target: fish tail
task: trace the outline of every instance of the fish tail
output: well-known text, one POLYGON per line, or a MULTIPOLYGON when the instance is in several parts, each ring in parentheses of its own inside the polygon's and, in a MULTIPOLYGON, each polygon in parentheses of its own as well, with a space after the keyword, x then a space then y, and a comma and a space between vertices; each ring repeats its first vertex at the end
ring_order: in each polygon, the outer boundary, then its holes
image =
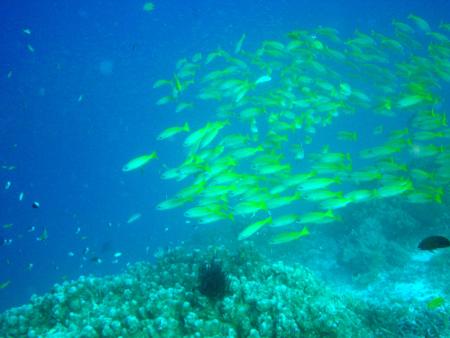
POLYGON ((443 190, 444 189, 440 188, 439 191, 437 191, 434 197, 434 201, 440 204, 442 204, 442 200, 443 190))
POLYGON ((301 235, 304 236, 306 236, 310 234, 310 233, 309 229, 305 226, 301 231, 301 235))

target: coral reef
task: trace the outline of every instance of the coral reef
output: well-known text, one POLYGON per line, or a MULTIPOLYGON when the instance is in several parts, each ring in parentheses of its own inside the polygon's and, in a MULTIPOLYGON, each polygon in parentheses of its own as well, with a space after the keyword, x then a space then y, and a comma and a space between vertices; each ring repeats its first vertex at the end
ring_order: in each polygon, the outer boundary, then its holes
POLYGON ((40 296, 33 296, 29 304, 11 309, 0 315, 0 331, 4 337, 238 337, 387 337, 410 336, 449 332, 445 319, 448 314, 446 306, 432 313, 411 303, 405 304, 392 300, 385 304, 374 303, 354 296, 335 292, 327 287, 308 270, 298 264, 287 265, 279 261, 273 262, 258 255, 251 244, 245 242, 237 251, 231 252, 223 247, 210 247, 206 249, 189 251, 181 247, 158 253, 157 264, 137 263, 129 266, 126 272, 120 275, 99 278, 82 276, 77 280, 54 286, 50 293, 40 296), (219 287, 219 292, 212 294, 215 301, 211 301, 199 285, 203 275, 210 273, 225 284, 219 287), (419 318, 427 318, 427 323, 433 323, 433 332, 425 321, 419 318), (226 284, 227 293, 223 291, 226 284))
POLYGON ((340 250, 336 253, 336 260, 340 267, 344 267, 352 276, 353 281, 364 287, 373 282, 383 273, 402 267, 410 260, 411 250, 416 248, 418 241, 417 233, 420 229, 420 223, 402 208, 400 201, 393 198, 389 203, 385 201, 375 201, 356 207, 348 207, 344 214, 344 221, 340 229, 334 229, 334 238, 338 238, 340 250))

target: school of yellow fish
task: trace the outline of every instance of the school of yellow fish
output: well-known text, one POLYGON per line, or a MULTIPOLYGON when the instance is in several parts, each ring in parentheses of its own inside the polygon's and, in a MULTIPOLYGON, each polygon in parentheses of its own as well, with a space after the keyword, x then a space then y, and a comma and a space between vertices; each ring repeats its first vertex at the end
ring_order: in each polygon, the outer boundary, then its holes
MULTIPOLYGON (((176 167, 165 170, 161 179, 181 181, 186 184, 176 195, 161 202, 156 209, 163 210, 185 207, 185 217, 195 219, 196 223, 231 222, 239 226, 239 241, 270 228, 277 233, 271 240, 272 244, 286 243, 308 235, 315 225, 340 221, 337 209, 371 200, 400 196, 412 203, 441 203, 442 197, 450 182, 450 130, 447 124, 443 94, 450 81, 450 24, 443 23, 434 30, 424 19, 410 14, 405 22, 393 21, 392 37, 374 31, 369 34, 356 31, 351 39, 343 39, 337 30, 327 27, 319 27, 311 31, 298 30, 288 33, 284 41, 264 41, 256 51, 250 52, 244 49, 246 34, 241 37, 232 53, 219 48, 205 56, 200 53, 178 61, 172 78, 156 81, 153 87, 166 92, 155 104, 168 106, 180 119, 179 125, 162 131, 157 138, 162 142, 166 139, 182 139, 185 156, 176 167), (336 131, 329 127, 336 120, 356 115, 363 121, 367 115, 367 124, 360 126, 365 138, 369 128, 378 144, 356 151, 351 151, 362 141, 357 129, 336 131), (327 128, 327 144, 315 135, 327 128), (398 129, 391 128, 399 121, 407 121, 398 129), (194 115, 196 123, 185 120, 194 115)), ((137 169, 158 156, 153 153, 135 158, 124 166, 124 171, 137 169)))

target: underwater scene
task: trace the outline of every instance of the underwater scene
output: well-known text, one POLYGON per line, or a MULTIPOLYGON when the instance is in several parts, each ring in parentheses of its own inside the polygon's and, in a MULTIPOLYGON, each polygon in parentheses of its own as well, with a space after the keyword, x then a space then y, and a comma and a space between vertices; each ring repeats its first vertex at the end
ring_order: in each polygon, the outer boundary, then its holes
POLYGON ((450 337, 450 0, 346 1, 342 0, 224 1, 4 1, 0 5, 0 337, 450 337))

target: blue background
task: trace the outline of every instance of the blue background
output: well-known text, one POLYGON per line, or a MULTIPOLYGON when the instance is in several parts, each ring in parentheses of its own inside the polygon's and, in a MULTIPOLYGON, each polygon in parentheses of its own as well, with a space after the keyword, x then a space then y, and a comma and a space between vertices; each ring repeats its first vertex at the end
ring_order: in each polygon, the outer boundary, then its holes
MULTIPOLYGON (((348 37, 357 29, 365 33, 374 29, 382 33, 390 31, 392 18, 404 19, 410 12, 422 16, 435 26, 443 20, 449 21, 450 1, 336 1, 235 1, 155 1, 155 11, 145 13, 142 1, 5 1, 0 6, 0 165, 16 165, 13 171, 0 169, 0 225, 14 223, 11 229, 0 228, 0 237, 14 240, 11 245, 0 247, 0 283, 10 279, 11 284, 0 292, 0 310, 25 303, 32 294, 45 292, 56 282, 90 273, 98 275, 120 271, 127 262, 150 258, 157 248, 177 243, 189 237, 193 228, 183 220, 181 211, 163 213, 155 210, 155 205, 175 191, 176 183, 159 180, 164 163, 173 164, 182 156, 178 142, 156 143, 155 137, 163 129, 179 122, 166 106, 154 105, 161 93, 151 89, 155 80, 172 76, 177 60, 201 52, 205 54, 219 47, 231 50, 244 32, 247 36, 245 48, 252 51, 265 39, 283 40, 288 32, 295 29, 312 29, 319 25, 336 27, 343 37, 348 37), (147 166, 144 170, 126 174, 121 171, 123 164, 133 157, 155 150, 162 155, 161 163, 147 166), (101 257, 104 262, 100 265, 82 259, 82 250, 90 247, 90 254, 101 257), (137 212, 144 214, 141 219, 131 224, 126 223, 129 216, 137 212), (45 227, 48 231, 49 238, 44 242, 35 240, 45 227), (118 264, 111 264, 116 251, 124 252, 118 264), (30 208, 32 201, 39 201, 41 209, 30 208), (7 180, 13 182, 9 190, 2 189, 7 180), (19 202, 19 192, 25 192, 24 200, 19 202), (27 44, 34 46, 34 54, 27 49, 27 44), (31 29, 31 35, 24 34, 23 28, 31 29), (37 227, 35 232, 26 231, 32 226, 37 227), (67 256, 71 250, 75 257, 67 256), (34 268, 26 269, 31 262, 34 268)), ((186 119, 195 123, 197 112, 190 112, 186 119)))

